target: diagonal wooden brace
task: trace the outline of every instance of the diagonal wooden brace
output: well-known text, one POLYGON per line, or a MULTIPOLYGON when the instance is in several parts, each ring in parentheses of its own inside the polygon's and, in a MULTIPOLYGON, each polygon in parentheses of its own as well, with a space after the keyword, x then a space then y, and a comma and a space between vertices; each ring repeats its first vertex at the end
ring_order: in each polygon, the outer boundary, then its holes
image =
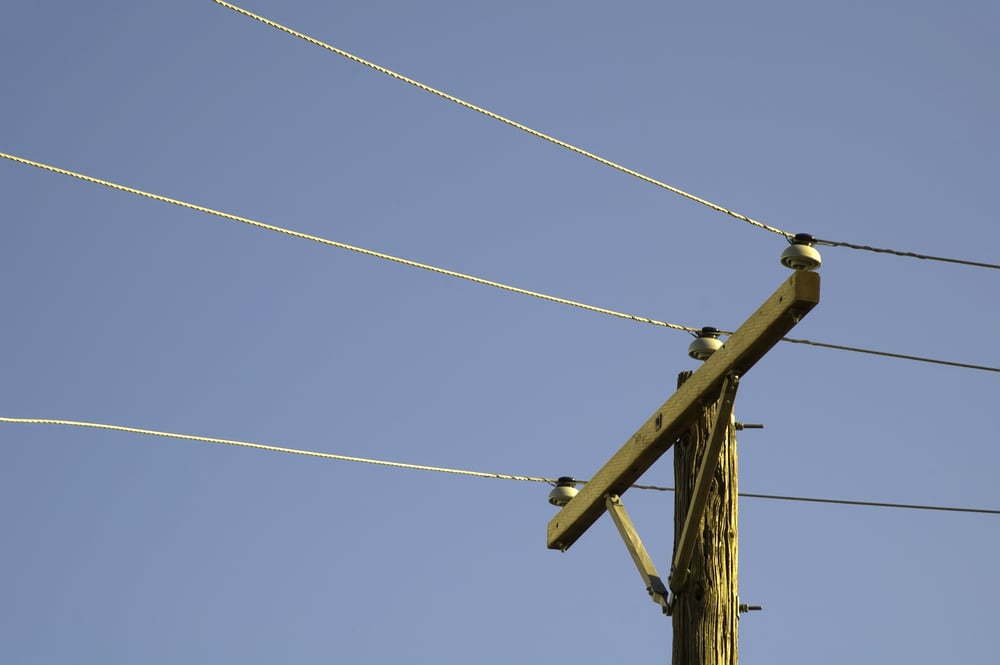
POLYGON ((680 535, 675 546, 675 553, 669 579, 669 587, 677 595, 687 583, 690 572, 689 567, 705 510, 710 486, 719 465, 722 447, 726 433, 731 424, 734 402, 740 376, 733 371, 725 377, 718 411, 696 478, 691 500, 680 535))
POLYGON ((664 614, 670 614, 670 608, 668 600, 668 592, 660 577, 622 504, 618 496, 609 494, 606 498, 606 507, 623 539, 630 554, 645 584, 651 599, 662 607, 664 614))

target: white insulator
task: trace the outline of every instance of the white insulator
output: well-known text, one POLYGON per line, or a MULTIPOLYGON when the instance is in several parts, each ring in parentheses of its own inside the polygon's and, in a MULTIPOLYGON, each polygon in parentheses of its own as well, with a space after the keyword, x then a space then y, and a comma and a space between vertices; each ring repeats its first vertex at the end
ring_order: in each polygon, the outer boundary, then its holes
POLYGON ((693 358, 700 361, 706 360, 716 351, 723 347, 723 342, 719 338, 720 333, 716 328, 706 327, 699 332, 697 338, 688 346, 688 355, 693 358))
POLYGON ((570 500, 578 494, 578 490, 576 489, 574 479, 570 477, 562 477, 557 480, 557 484, 549 494, 548 499, 550 504, 561 507, 566 505, 570 500))
POLYGON ((783 265, 794 270, 817 270, 821 264, 821 255, 812 245, 814 238, 808 234, 797 234, 791 241, 790 245, 782 252, 780 260, 783 265))

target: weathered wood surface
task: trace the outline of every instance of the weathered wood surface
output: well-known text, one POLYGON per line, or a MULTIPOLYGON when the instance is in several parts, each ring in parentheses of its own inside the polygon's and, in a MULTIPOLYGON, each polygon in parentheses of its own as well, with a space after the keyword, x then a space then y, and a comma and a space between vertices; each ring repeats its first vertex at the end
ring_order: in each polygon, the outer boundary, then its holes
MULTIPOLYGON (((739 611, 737 560, 738 483, 735 430, 731 418, 722 448, 720 462, 714 476, 689 567, 690 574, 683 590, 673 598, 672 617, 673 634, 672 665, 737 665, 739 611)), ((674 534, 680 534, 692 496, 698 467, 703 456, 718 407, 717 402, 702 413, 674 447, 675 495, 674 534)), ((681 374, 679 382, 684 381, 690 372, 681 374)))

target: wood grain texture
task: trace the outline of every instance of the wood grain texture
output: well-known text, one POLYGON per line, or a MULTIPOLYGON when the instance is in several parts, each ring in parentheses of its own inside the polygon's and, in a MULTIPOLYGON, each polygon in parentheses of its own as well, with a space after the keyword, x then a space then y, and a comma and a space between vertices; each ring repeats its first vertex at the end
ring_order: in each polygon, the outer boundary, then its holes
POLYGON ((666 586, 658 573, 631 520, 617 496, 611 495, 607 498, 606 504, 608 511, 625 544, 627 549, 641 576, 649 594, 653 601, 660 605, 666 614, 668 606, 668 592, 666 586))
POLYGON ((639 429, 593 477, 573 499, 562 508, 548 524, 547 547, 566 551, 605 511, 605 496, 609 494, 621 495, 685 433, 706 406, 718 398, 725 375, 732 370, 743 375, 761 358, 819 302, 820 280, 818 273, 798 271, 794 273, 735 331, 722 348, 714 353, 639 429))
MULTIPOLYGON (((674 558, 669 581, 671 590, 677 593, 683 589, 687 581, 691 558, 698 540, 702 537, 702 530, 710 493, 715 486, 717 469, 723 462, 722 450, 732 433, 733 411, 738 378, 730 375, 725 381, 721 397, 712 408, 713 417, 707 443, 699 441, 699 446, 704 445, 704 453, 698 452, 700 461, 695 475, 693 487, 685 504, 687 508, 683 528, 675 534, 674 558)), ((700 417, 692 427, 696 427, 704 417, 700 417)), ((675 448, 675 461, 680 451, 675 448)), ((683 436, 677 445, 684 443, 683 436)))
MULTIPOLYGON (((672 615, 673 638, 672 665, 736 665, 738 652, 738 625, 739 609, 737 568, 738 564, 738 488, 735 428, 730 419, 699 528, 695 530, 695 545, 688 569, 690 574, 684 588, 673 598, 672 615)), ((705 454, 709 437, 718 409, 718 402, 705 409, 674 447, 675 503, 674 521, 675 534, 679 534, 685 522, 694 491, 698 468, 705 454)), ((684 381, 690 373, 683 373, 678 382, 684 381)))

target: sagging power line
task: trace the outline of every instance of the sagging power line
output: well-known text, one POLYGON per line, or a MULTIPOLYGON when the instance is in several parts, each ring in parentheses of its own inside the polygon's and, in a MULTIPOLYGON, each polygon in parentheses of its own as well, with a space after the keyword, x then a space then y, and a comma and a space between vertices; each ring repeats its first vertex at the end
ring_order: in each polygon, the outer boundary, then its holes
MULTIPOLYGON (((503 480, 556 484, 560 479, 556 478, 486 472, 445 467, 415 464, 313 451, 238 440, 183 434, 125 426, 72 420, 32 418, 17 418, 0 416, 0 422, 12 424, 49 425, 101 430, 230 446, 304 456, 335 461, 342 461, 396 468, 503 480)), ((772 500, 832 504, 865 507, 876 507, 931 511, 958 512, 981 514, 1000 515, 1000 510, 932 505, 851 500, 739 492, 740 497, 772 500)), ((634 484, 634 489, 668 492, 674 492, 676 488, 665 486, 634 484)), ((587 484, 587 480, 573 480, 577 484, 587 484)))
POLYGON ((698 332, 695 328, 616 311, 517 287, 471 275, 363 248, 270 224, 142 190, 58 167, 0 152, 0 157, 22 164, 63 175, 156 201, 173 205, 274 232, 365 255, 515 293, 632 321, 693 333, 698 332))

